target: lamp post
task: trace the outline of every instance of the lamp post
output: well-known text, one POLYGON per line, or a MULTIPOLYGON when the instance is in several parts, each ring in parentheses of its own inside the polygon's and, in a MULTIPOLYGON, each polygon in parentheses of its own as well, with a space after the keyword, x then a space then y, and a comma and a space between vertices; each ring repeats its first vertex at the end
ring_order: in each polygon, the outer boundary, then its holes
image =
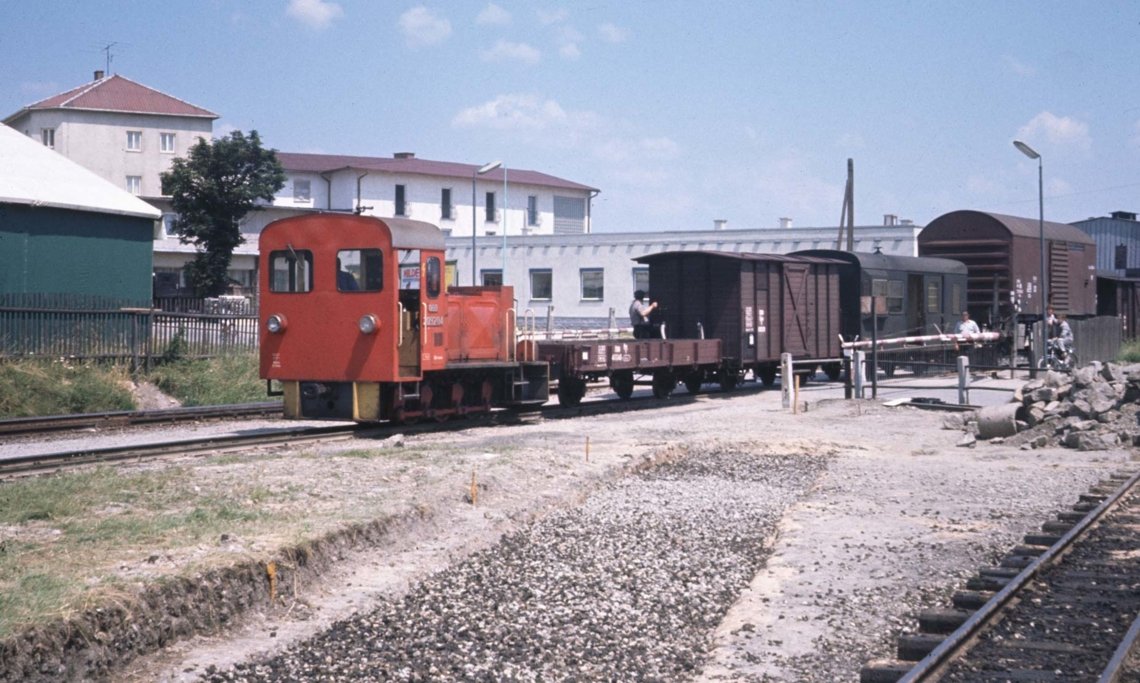
POLYGON ((502 248, 501 253, 502 259, 500 281, 500 285, 506 285, 506 280, 505 276, 507 257, 507 224, 508 192, 507 166, 504 164, 502 168, 503 172, 503 183, 502 216, 502 224, 501 228, 502 234, 502 248))
POLYGON ((1040 345, 1040 358, 1044 358, 1045 352, 1045 340, 1046 332, 1045 318, 1047 306, 1048 282, 1046 275, 1046 266, 1043 209, 1043 181, 1042 158, 1040 154, 1023 142, 1015 140, 1013 143, 1015 147, 1029 158, 1038 160, 1039 182, 1039 224, 1040 274, 1041 278, 1040 291, 1040 307, 1042 323, 1040 345))
POLYGON ((473 172, 472 181, 472 286, 477 286, 477 257, 476 253, 477 217, 476 194, 476 181, 478 176, 489 172, 497 168, 502 164, 499 160, 485 165, 473 172))

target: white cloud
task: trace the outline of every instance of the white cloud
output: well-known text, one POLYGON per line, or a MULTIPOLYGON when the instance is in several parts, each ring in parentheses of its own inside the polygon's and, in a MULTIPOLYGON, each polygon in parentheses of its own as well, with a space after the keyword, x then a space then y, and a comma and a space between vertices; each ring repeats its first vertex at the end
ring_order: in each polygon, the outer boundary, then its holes
POLYGON ((477 16, 476 21, 477 25, 505 25, 511 22, 511 14, 500 6, 490 2, 477 16))
POLYGON ((624 42, 628 37, 628 31, 611 23, 603 23, 598 28, 599 34, 604 41, 615 44, 624 42))
POLYGON ((1007 69, 1016 75, 1024 77, 1031 77, 1036 75, 1036 69, 1032 66, 1024 63, 1011 56, 1007 55, 1002 58, 1004 64, 1007 69))
POLYGON ((418 47, 438 44, 446 40, 452 33, 451 23, 444 17, 437 15, 434 11, 422 6, 418 6, 404 12, 399 19, 399 25, 407 43, 411 47, 418 47))
POLYGON ((461 111, 453 119, 452 124, 457 127, 511 130, 543 131, 567 126, 570 117, 555 100, 543 100, 534 95, 518 94, 506 94, 484 103, 461 111))
MULTIPOLYGON (((680 148, 675 141, 666 137, 640 137, 613 135, 597 141, 593 149, 593 155, 600 160, 609 164, 622 165, 636 162, 659 162, 673 160, 679 156, 680 148)), ((636 170, 632 172, 655 176, 657 170, 636 170)), ((654 163, 654 169, 660 169, 659 164, 654 163)))
POLYGON ((857 133, 843 133, 837 141, 837 146, 842 149, 851 150, 859 150, 866 149, 867 145, 864 137, 857 133))
POLYGON ((334 20, 343 16, 343 10, 338 3, 321 0, 290 0, 286 13, 295 19, 316 29, 326 28, 334 20))
POLYGON ((535 48, 524 43, 513 43, 500 39, 491 49, 482 52, 481 56, 484 61, 495 62, 520 62, 526 64, 537 64, 541 58, 541 52, 535 48))
POLYGON ((558 32, 559 54, 566 59, 575 60, 580 57, 581 51, 579 45, 584 37, 572 26, 565 26, 560 28, 558 32))
POLYGON ((548 25, 561 22, 567 19, 569 15, 566 9, 558 9, 556 10, 538 10, 537 15, 539 22, 544 25, 548 25))
POLYGON ((1070 117, 1059 117, 1046 110, 1037 115, 1018 131, 1019 138, 1028 141, 1032 147, 1032 140, 1039 140, 1042 136, 1052 144, 1088 151, 1091 147, 1088 124, 1070 117))

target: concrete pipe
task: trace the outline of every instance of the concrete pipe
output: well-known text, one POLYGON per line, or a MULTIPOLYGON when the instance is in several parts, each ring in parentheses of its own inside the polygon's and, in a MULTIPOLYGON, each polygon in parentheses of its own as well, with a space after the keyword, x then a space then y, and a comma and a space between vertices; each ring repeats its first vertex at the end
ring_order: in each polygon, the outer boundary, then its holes
POLYGON ((1014 435, 1017 431, 1017 414, 1022 405, 1012 402, 995 406, 982 407, 977 414, 978 438, 985 440, 998 437, 1005 437, 1014 435))

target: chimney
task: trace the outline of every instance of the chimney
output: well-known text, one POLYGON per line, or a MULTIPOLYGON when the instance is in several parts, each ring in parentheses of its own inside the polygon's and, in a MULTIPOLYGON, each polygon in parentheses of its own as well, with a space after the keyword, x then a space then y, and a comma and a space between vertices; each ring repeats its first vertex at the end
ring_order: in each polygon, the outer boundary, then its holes
POLYGON ((104 79, 105 72, 102 70, 94 70, 94 80, 97 81, 104 79))
POLYGON ((883 226, 892 226, 898 224, 898 219, 897 215, 893 214, 885 214, 883 220, 883 226))
POLYGON ((724 230, 727 223, 727 219, 714 219, 714 230, 719 231, 724 230))
POLYGON ((782 229, 789 229, 793 227, 793 219, 788 217, 780 217, 779 220, 779 227, 782 229))
POLYGON ((395 159, 414 159, 416 155, 412 152, 398 152, 393 155, 395 159))
POLYGON ((1132 212, 1120 211, 1115 211, 1111 213, 1111 218, 1120 220, 1137 221, 1137 214, 1132 212))

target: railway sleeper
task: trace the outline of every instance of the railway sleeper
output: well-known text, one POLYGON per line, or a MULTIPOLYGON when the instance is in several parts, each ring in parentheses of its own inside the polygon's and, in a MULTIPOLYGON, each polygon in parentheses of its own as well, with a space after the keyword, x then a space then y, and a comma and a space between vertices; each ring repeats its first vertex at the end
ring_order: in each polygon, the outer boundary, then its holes
POLYGON ((1023 536, 1023 542, 1028 545, 1036 545, 1045 546, 1046 548, 1050 547, 1059 541, 1063 534, 1049 534, 1034 533, 1023 536))
POLYGON ((900 660, 916 662, 921 660, 943 642, 944 637, 940 635, 924 634, 909 634, 898 637, 897 656, 900 660))
POLYGON ((955 591, 951 599, 952 604, 956 607, 963 610, 975 610, 979 609, 994 596, 995 592, 991 591, 965 590, 955 591))
POLYGON ((919 613, 918 620, 920 631, 926 634, 940 634, 945 635, 953 632, 970 618, 973 613, 972 610, 940 608, 925 610, 919 613))
POLYGON ((860 683, 895 683, 906 675, 914 666, 914 661, 903 661, 895 659, 881 659, 870 661, 861 668, 860 675, 860 683))
POLYGON ((997 567, 984 567, 978 570, 979 576, 988 578, 1011 579, 1019 575, 1022 569, 1002 566, 997 567))
POLYGON ((973 591, 999 591, 1007 585, 1011 579, 991 576, 975 576, 967 580, 966 589, 973 591))
POLYGON ((1011 552, 1012 555, 1029 556, 1037 557, 1041 555, 1048 550, 1050 546, 1038 545, 1022 544, 1015 546, 1011 552))
POLYGON ((1046 532, 1053 533, 1059 535, 1063 535, 1069 531, 1074 525, 1072 522, 1053 521, 1049 521, 1042 524, 1042 530, 1046 532))
POLYGON ((1005 557, 1001 562, 1000 567, 1013 568, 1019 571, 1033 563, 1037 558, 1034 556, 1018 555, 1012 554, 1005 557))

